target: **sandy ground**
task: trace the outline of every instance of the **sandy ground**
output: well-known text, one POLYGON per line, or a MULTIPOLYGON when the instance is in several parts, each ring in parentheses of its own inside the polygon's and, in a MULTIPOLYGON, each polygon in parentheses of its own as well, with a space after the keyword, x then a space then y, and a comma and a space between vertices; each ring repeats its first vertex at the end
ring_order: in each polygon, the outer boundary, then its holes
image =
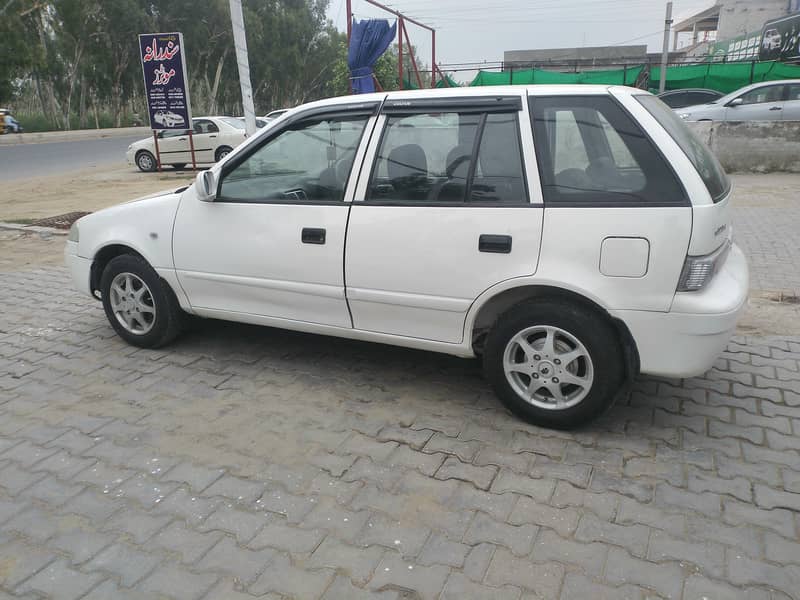
POLYGON ((92 212, 106 207, 160 191, 178 188, 191 182, 195 176, 191 170, 176 171, 169 167, 161 173, 143 173, 130 166, 123 165, 107 169, 92 169, 65 174, 20 181, 12 181, 4 185, 0 197, 0 221, 26 221, 78 211, 92 212))
MULTIPOLYGON (((66 175, 41 178, 34 181, 7 185, 0 200, 0 221, 26 221, 77 211, 92 211, 162 190, 177 188, 190 182, 194 176, 193 172, 167 169, 162 173, 142 173, 128 166, 110 169, 85 171, 66 175)), ((0 271, 25 270, 38 266, 63 264, 64 235, 44 235, 5 230, 0 230, 0 271)), ((747 311, 739 325, 740 332, 749 335, 800 335, 800 304, 785 301, 776 294, 753 289, 747 311)), ((780 207, 796 202, 797 175, 773 174, 767 177, 760 175, 736 175, 733 180, 738 189, 734 201, 734 206, 761 206, 780 207)))

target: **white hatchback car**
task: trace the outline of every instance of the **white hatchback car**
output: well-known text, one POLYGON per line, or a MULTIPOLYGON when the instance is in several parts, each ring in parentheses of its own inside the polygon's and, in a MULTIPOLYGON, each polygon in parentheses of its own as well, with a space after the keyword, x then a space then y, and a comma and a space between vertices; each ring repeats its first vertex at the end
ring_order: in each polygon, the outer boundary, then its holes
MULTIPOLYGON (((246 138, 244 123, 237 118, 212 116, 192 119, 195 160, 197 164, 211 164, 222 159, 246 138)), ((143 172, 155 171, 157 167, 157 154, 160 158, 162 165, 170 165, 176 168, 181 168, 192 161, 188 130, 161 130, 158 134, 158 153, 153 138, 149 137, 135 142, 128 147, 126 154, 128 164, 135 165, 143 172)))
POLYGON ((261 130, 187 188, 110 208, 84 217, 73 226, 65 252, 77 288, 102 300, 109 322, 125 341, 143 347, 160 347, 178 336, 185 313, 423 349, 465 357, 482 356, 485 371, 502 402, 525 420, 549 427, 572 427, 598 416, 639 372, 678 379, 705 373, 728 343, 748 294, 748 270, 744 255, 732 242, 729 181, 716 159, 668 107, 651 94, 622 87, 536 86, 396 92, 337 98, 303 105, 261 130))

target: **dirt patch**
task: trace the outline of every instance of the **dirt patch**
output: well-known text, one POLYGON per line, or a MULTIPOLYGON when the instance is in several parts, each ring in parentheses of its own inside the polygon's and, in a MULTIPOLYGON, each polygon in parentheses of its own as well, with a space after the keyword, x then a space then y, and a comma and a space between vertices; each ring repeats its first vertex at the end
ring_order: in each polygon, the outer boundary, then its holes
POLYGON ((64 265, 63 255, 66 239, 66 235, 55 235, 24 232, 0 229, 0 271, 4 272, 28 270, 42 266, 64 265))
POLYGON ((128 165, 103 169, 91 169, 67 174, 3 183, 3 193, 0 197, 0 221, 29 222, 74 212, 91 212, 160 191, 174 189, 190 184, 194 177, 194 172, 166 170, 162 173, 141 173, 128 165))

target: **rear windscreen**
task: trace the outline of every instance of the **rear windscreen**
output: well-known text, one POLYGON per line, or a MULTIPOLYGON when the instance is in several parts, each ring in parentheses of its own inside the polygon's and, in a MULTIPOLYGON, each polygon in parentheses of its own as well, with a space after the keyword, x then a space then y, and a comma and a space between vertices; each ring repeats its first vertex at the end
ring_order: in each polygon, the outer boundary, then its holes
POLYGON ((671 136, 688 157, 703 180, 714 202, 719 202, 727 195, 731 187, 730 182, 722 166, 707 146, 698 139, 680 117, 657 97, 648 95, 636 95, 635 97, 661 125, 671 136))

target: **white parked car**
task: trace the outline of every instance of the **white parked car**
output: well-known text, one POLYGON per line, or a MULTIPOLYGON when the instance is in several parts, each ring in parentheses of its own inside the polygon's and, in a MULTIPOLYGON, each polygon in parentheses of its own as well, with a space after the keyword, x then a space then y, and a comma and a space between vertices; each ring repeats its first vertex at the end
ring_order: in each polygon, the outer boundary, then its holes
POLYGON ((709 103, 686 107, 678 110, 680 117, 688 121, 793 121, 800 120, 800 79, 794 79, 752 84, 709 103))
POLYGON ((268 122, 274 120, 278 118, 289 111, 289 109, 278 109, 270 112, 266 114, 266 115, 262 118, 268 122))
MULTIPOLYGON (((244 123, 236 117, 201 117, 193 119, 193 140, 196 164, 211 164, 222 159, 246 138, 244 123)), ((192 161, 188 130, 163 130, 158 133, 158 152, 162 165, 170 165, 176 168, 181 168, 192 161)), ((127 149, 126 156, 128 164, 135 165, 142 171, 155 171, 157 167, 157 159, 154 138, 149 137, 133 143, 127 149)))
POLYGON ((170 111, 158 110, 160 111, 155 112, 153 116, 155 123, 164 127, 173 127, 185 125, 185 121, 184 117, 170 111))
POLYGON ((268 125, 184 189, 106 209, 80 219, 71 230, 65 253, 77 289, 101 299, 111 326, 129 343, 143 347, 163 347, 179 334, 185 313, 397 345, 469 357, 482 356, 485 372, 501 400, 523 419, 545 426, 572 427, 600 415, 639 372, 676 379, 705 373, 728 343, 748 294, 748 269, 744 255, 732 241, 729 180, 713 155, 659 99, 638 89, 598 86, 516 86, 399 92, 335 98, 302 106, 268 125))

